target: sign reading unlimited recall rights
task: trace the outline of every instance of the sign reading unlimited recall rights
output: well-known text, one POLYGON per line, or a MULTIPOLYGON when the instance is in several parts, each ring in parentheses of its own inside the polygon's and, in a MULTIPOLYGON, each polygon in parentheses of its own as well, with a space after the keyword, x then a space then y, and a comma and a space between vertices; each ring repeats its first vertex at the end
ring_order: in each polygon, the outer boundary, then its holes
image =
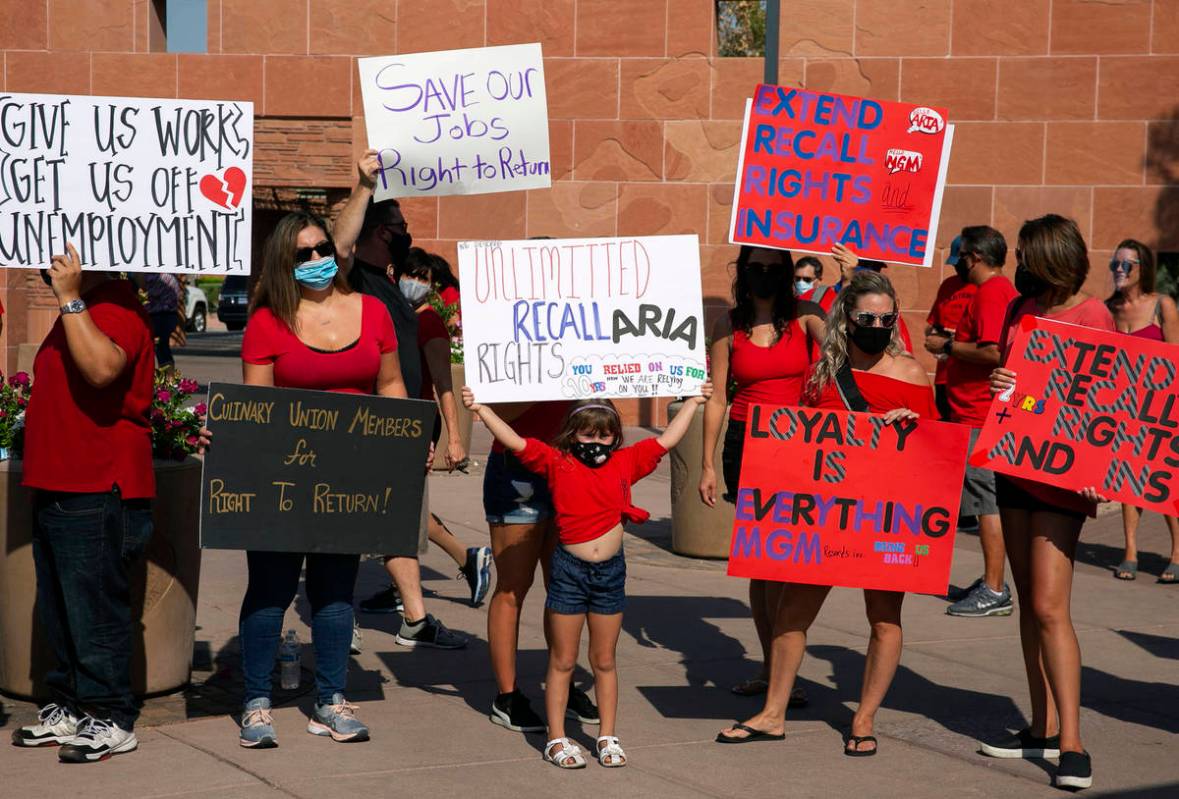
POLYGON ((208 548, 319 553, 416 555, 427 453, 435 410, 433 402, 339 393, 213 383, 209 389, 208 426, 215 439, 204 461, 201 504, 201 547, 208 548))

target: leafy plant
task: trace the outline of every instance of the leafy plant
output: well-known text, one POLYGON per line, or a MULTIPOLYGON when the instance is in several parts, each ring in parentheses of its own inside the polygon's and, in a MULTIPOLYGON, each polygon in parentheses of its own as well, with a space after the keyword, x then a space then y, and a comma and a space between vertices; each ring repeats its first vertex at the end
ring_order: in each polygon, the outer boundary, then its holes
POLYGON ((0 373, 0 447, 11 452, 20 450, 23 440, 24 411, 28 403, 31 386, 31 380, 28 374, 22 371, 14 374, 5 381, 0 373))
POLYGON ((188 379, 171 369, 158 369, 155 376, 154 392, 150 414, 152 437, 153 454, 156 458, 182 460, 197 450, 199 432, 204 423, 207 408, 203 402, 189 408, 186 403, 199 386, 195 380, 188 379))
POLYGON ((461 320, 458 305, 447 305, 436 292, 431 292, 428 302, 435 311, 439 314, 446 326, 449 334, 450 344, 450 364, 464 364, 464 357, 461 320))

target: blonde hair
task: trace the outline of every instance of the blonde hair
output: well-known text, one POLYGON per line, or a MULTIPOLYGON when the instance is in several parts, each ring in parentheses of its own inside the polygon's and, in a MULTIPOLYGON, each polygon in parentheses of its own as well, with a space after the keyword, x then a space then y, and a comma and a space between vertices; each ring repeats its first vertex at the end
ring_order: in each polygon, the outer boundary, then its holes
POLYGON ((881 273, 869 270, 862 270, 855 273, 849 283, 841 291, 828 319, 825 338, 822 343, 819 359, 816 363, 804 392, 807 399, 817 399, 827 385, 835 380, 836 374, 848 358, 848 342, 847 327, 854 309, 860 297, 872 294, 886 295, 891 299, 898 318, 892 329, 890 342, 886 350, 887 354, 895 356, 905 352, 900 335, 900 308, 895 291, 888 278, 881 273))

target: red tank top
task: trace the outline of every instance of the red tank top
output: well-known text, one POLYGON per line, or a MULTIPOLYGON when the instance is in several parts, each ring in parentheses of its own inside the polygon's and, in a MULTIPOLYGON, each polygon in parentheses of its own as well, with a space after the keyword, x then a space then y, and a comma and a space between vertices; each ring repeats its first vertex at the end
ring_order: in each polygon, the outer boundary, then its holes
POLYGON ((796 405, 800 404, 804 378, 811 363, 808 337, 796 321, 790 321, 786 331, 772 346, 764 347, 754 344, 743 330, 733 331, 730 359, 730 375, 737 385, 730 412, 730 420, 745 422, 750 404, 796 405))

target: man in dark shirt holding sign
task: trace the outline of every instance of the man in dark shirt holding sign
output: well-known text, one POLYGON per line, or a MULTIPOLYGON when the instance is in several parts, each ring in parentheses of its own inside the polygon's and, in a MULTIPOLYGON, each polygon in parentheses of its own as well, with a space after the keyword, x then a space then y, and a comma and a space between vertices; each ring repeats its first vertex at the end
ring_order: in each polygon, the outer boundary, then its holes
MULTIPOLYGON (((962 229, 959 246, 960 266, 965 265, 966 279, 977 288, 952 337, 934 334, 927 335, 924 347, 933 354, 946 356, 946 394, 952 421, 972 428, 970 444, 973 449, 990 407, 989 375, 1000 362, 1000 341, 1009 303, 1018 295, 1013 285, 1002 273, 1008 247, 1001 233, 987 226, 973 226, 962 229)), ((967 588, 947 610, 950 615, 975 617, 1011 615, 1013 607, 1010 590, 1004 579, 1005 549, 997 503, 994 472, 968 464, 960 508, 960 516, 977 516, 984 561, 984 575, 967 588)))

